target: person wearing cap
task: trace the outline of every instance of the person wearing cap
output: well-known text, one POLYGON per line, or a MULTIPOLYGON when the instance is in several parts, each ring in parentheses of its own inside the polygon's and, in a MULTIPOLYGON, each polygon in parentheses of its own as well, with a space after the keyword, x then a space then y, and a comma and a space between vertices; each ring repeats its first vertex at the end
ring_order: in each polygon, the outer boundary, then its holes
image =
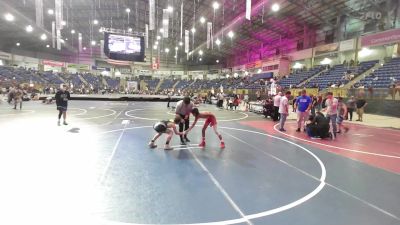
POLYGON ((282 92, 279 92, 276 96, 275 95, 273 99, 274 105, 274 112, 273 121, 279 121, 280 119, 279 109, 281 97, 282 97, 282 92))
MULTIPOLYGON (((177 103, 175 110, 176 116, 180 116, 182 119, 180 123, 179 124, 179 132, 181 132, 186 131, 189 127, 189 118, 193 108, 194 108, 194 105, 190 98, 190 97, 185 96, 187 97, 185 97, 177 103)), ((186 145, 186 142, 190 142, 190 141, 185 133, 184 135, 180 135, 181 145, 186 145)))

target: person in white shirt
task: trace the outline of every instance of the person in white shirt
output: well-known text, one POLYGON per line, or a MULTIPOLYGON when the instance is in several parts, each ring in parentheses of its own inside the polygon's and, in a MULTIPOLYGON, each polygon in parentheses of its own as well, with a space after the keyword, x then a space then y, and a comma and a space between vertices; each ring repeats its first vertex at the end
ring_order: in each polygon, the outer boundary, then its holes
MULTIPOLYGON (((189 119, 191 112, 194 107, 194 105, 190 98, 188 97, 184 97, 183 100, 181 100, 177 103, 175 111, 176 115, 176 116, 180 116, 182 119, 181 123, 179 123, 179 132, 181 132, 186 131, 189 127, 189 119)), ((190 141, 187 137, 187 135, 180 135, 181 143, 181 145, 186 145, 186 142, 190 142, 190 141)))
POLYGON ((289 113, 289 103, 288 99, 290 98, 291 94, 290 90, 285 93, 285 96, 281 97, 280 102, 279 110, 280 116, 280 125, 279 130, 284 132, 285 131, 284 126, 286 119, 289 113))
POLYGON ((334 98, 332 92, 328 92, 327 94, 327 98, 325 103, 326 107, 326 110, 327 118, 330 119, 333 131, 333 137, 336 137, 337 127, 337 122, 336 124, 337 119, 338 109, 338 99, 334 98))
POLYGON ((282 96, 282 92, 280 92, 273 98, 274 106, 274 116, 273 120, 275 121, 279 121, 280 117, 279 115, 279 111, 280 101, 282 96))

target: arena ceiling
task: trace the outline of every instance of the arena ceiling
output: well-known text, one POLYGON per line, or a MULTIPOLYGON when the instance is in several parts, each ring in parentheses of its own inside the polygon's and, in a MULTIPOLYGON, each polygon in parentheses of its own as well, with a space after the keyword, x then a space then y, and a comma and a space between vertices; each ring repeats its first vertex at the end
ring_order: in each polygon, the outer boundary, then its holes
MULTIPOLYGON (((161 50, 168 48, 172 50, 167 56, 174 61, 174 50, 180 40, 180 5, 183 1, 183 29, 191 30, 195 26, 194 43, 196 53, 201 49, 204 53, 204 60, 200 63, 210 63, 233 55, 267 46, 272 48, 280 43, 284 39, 303 39, 304 27, 332 31, 337 29, 337 16, 345 15, 359 19, 364 8, 379 7, 381 0, 252 0, 253 11, 251 21, 245 19, 245 0, 156 0, 156 6, 157 30, 149 34, 149 51, 155 52, 152 47, 162 23, 162 10, 169 6, 173 6, 172 19, 169 24, 169 38, 163 39, 159 46, 161 50), (215 37, 222 41, 219 47, 214 43, 214 50, 207 50, 205 45, 206 39, 206 25, 199 22, 202 16, 208 21, 214 22, 215 37), (275 2, 281 6, 279 12, 272 12, 271 7, 275 2), (220 5, 219 9, 214 10, 213 5, 217 1, 220 5), (227 36, 229 31, 233 31, 234 35, 232 39, 227 36)), ((64 0, 63 9, 66 25, 62 31, 62 36, 66 43, 63 47, 63 52, 76 51, 78 31, 83 34, 83 45, 89 48, 91 40, 100 41, 103 37, 103 33, 99 32, 99 27, 110 27, 126 30, 130 28, 134 31, 144 32, 149 20, 149 9, 148 0, 64 0), (126 8, 130 8, 129 19, 126 8), (97 25, 93 24, 94 19, 98 21, 97 25), (71 35, 71 29, 77 32, 71 35)), ((46 49, 47 44, 51 45, 51 24, 55 16, 47 13, 50 8, 54 10, 55 0, 44 0, 44 28, 38 28, 35 24, 35 0, 0 0, 0 10, 2 18, 0 25, 0 48, 7 50, 11 48, 16 48, 16 42, 20 43, 19 48, 41 52, 46 51, 58 52, 50 48, 46 49), (4 13, 11 13, 16 17, 12 23, 4 20, 4 13), (31 25, 35 28, 30 34, 25 31, 26 25, 31 25), (45 32, 49 38, 45 41, 40 40, 40 35, 45 32)), ((192 51, 192 32, 189 39, 192 51)), ((180 48, 179 52, 183 54, 184 49, 180 48)), ((182 57, 182 61, 186 61, 186 57, 182 57)))

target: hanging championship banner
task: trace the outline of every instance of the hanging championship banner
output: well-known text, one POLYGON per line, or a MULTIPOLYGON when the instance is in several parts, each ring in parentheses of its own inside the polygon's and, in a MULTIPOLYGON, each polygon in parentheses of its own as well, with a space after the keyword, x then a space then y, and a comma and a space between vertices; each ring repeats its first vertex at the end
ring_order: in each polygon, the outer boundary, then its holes
POLYGON ((56 30, 55 21, 52 21, 52 48, 55 48, 56 46, 56 30))
POLYGON ((57 41, 57 50, 61 50, 61 30, 57 29, 56 31, 57 41))
POLYGON ((149 44, 148 40, 149 34, 149 28, 148 24, 145 24, 145 44, 146 48, 149 48, 149 44))
POLYGON ((36 14, 36 23, 38 27, 43 27, 43 0, 35 0, 36 14))
POLYGON ((154 30, 155 28, 155 0, 149 0, 149 30, 154 30))
POLYGON ((210 42, 212 42, 212 36, 211 38, 212 30, 212 24, 211 22, 207 22, 207 43, 206 41, 207 45, 207 49, 211 48, 210 47, 210 42))
POLYGON ((180 23, 180 40, 184 39, 183 38, 183 0, 181 4, 181 8, 180 23))
POLYGON ((250 20, 251 18, 251 0, 246 0, 246 16, 245 16, 247 20, 250 20))
POLYGON ((55 0, 55 14, 56 28, 57 30, 61 30, 62 28, 62 19, 63 21, 62 14, 63 9, 62 6, 62 2, 63 4, 62 0, 55 0))
POLYGON ((189 30, 185 30, 185 53, 189 53, 189 30))
POLYGON ((82 35, 80 32, 78 35, 78 47, 80 53, 82 50, 82 35))
POLYGON ((164 33, 163 31, 163 36, 164 38, 168 38, 168 34, 169 22, 169 13, 167 9, 163 9, 163 18, 162 22, 164 33))
POLYGON ((104 47, 104 40, 100 40, 101 55, 101 58, 105 58, 104 47))

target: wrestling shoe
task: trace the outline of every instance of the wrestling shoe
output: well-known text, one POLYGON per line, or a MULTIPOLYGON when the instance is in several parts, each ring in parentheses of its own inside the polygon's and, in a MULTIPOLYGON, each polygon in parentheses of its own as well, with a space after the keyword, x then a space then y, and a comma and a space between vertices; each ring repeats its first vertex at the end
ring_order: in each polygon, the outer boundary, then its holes
POLYGON ((61 126, 61 122, 59 120, 57 123, 58 126, 61 126))
POLYGON ((67 125, 69 124, 65 121, 64 120, 63 125, 67 125))
POLYGON ((173 150, 173 148, 168 145, 165 145, 164 150, 171 151, 169 150, 173 150))
POLYGON ((223 149, 225 148, 225 143, 222 141, 220 145, 220 148, 223 149))
POLYGON ((155 148, 158 146, 153 142, 149 142, 148 146, 151 148, 155 148))
POLYGON ((199 145, 199 147, 204 148, 206 143, 204 142, 206 141, 202 141, 199 145))

